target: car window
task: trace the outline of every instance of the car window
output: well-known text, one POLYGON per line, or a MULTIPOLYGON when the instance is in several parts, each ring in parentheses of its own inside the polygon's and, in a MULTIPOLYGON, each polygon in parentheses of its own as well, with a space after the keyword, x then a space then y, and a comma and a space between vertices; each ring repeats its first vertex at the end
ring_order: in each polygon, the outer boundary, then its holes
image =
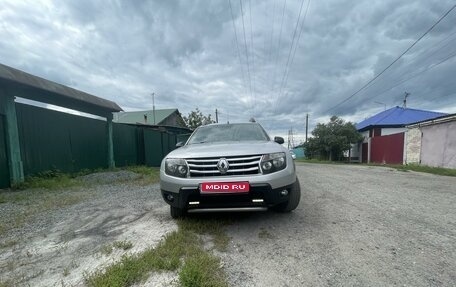
POLYGON ((259 125, 255 124, 228 124, 224 125, 216 125, 201 127, 196 130, 189 140, 188 144, 211 142, 236 141, 265 141, 269 140, 269 138, 263 129, 259 125))

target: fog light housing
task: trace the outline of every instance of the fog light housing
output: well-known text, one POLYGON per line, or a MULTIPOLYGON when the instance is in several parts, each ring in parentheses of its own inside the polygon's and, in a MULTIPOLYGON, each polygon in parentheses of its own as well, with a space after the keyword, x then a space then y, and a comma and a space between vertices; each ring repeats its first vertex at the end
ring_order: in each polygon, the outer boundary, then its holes
POLYGON ((170 201, 171 203, 174 199, 174 196, 170 194, 167 194, 166 196, 166 200, 170 201))

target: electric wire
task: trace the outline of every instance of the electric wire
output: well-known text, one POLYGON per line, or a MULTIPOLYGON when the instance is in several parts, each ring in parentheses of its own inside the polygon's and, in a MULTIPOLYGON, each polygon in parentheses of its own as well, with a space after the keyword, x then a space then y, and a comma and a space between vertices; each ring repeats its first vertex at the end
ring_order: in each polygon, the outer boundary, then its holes
POLYGON ((245 30, 244 15, 242 1, 243 0, 239 0, 240 4, 241 14, 242 21, 243 31, 244 40, 246 57, 247 63, 247 67, 249 83, 250 95, 252 99, 252 83, 250 71, 250 67, 249 60, 247 43, 245 30))
POLYGON ((293 33, 292 40, 289 51, 285 67, 284 74, 280 83, 279 90, 279 91, 276 96, 275 99, 274 103, 277 103, 282 92, 283 83, 285 78, 286 72, 288 68, 293 47, 296 37, 296 33, 299 26, 301 16, 302 12, 303 5, 305 0, 302 0, 301 3, 299 12, 298 17, 295 28, 293 33))
POLYGON ((373 96, 370 97, 370 101, 371 100, 381 95, 410 80, 417 77, 430 70, 431 70, 440 65, 455 57, 456 55, 456 51, 448 56, 437 63, 429 66, 423 70, 406 79, 404 79, 398 82, 394 85, 373 96))
MULTIPOLYGON (((451 45, 455 45, 452 43, 455 39, 450 40, 449 42, 440 47, 437 46, 449 39, 455 34, 456 34, 456 31, 454 31, 441 40, 440 40, 431 47, 426 49, 422 52, 413 56, 413 57, 409 59, 409 63, 406 65, 409 65, 415 62, 415 60, 421 59, 425 59, 424 61, 431 58, 442 50, 451 45)), ((392 81, 398 79, 399 79, 398 83, 402 81, 403 77, 414 73, 413 72, 406 71, 398 76, 393 74, 390 77, 392 81)), ((369 86, 371 88, 376 84, 373 84, 369 86)), ((389 82, 388 78, 383 81, 389 82)), ((375 83, 379 85, 379 82, 375 83)))
MULTIPOLYGON (((301 27, 299 31, 298 37, 297 39, 295 47, 294 45, 294 50, 292 56, 289 68, 285 75, 285 79, 283 87, 283 89, 286 87, 289 73, 290 73, 291 67, 293 63, 295 57, 296 51, 298 47, 300 39, 303 29, 307 16, 311 0, 308 0, 307 6, 305 12, 304 17, 301 23, 301 27)), ((280 93, 279 96, 280 98, 280 93)))
POLYGON ((255 83, 255 57, 254 53, 253 34, 252 16, 251 9, 251 0, 249 0, 249 11, 250 27, 251 45, 252 61, 252 65, 253 85, 253 108, 252 106, 253 112, 253 118, 255 115, 256 98, 255 83))
POLYGON ((444 14, 427 30, 403 52, 391 63, 378 74, 370 80, 364 85, 359 89, 348 97, 343 100, 334 106, 324 112, 324 114, 328 113, 330 111, 335 109, 343 104, 358 94, 366 88, 373 82, 378 78, 392 66, 408 52, 422 39, 430 32, 452 11, 456 8, 456 4, 455 4, 444 14))
POLYGON ((243 80, 244 88, 247 89, 246 84, 245 76, 243 67, 242 63, 241 54, 239 46, 239 43, 237 35, 235 23, 233 10, 232 7, 231 0, 227 0, 229 1, 229 3, 231 14, 235 39, 239 61, 242 75, 243 80))
POLYGON ((271 82, 272 86, 271 85, 271 90, 274 94, 275 81, 277 68, 278 68, 278 61, 280 53, 281 41, 282 38, 283 24, 285 16, 285 12, 286 8, 287 0, 285 0, 284 3, 282 10, 282 14, 281 23, 280 27, 279 38, 276 55, 275 59, 275 63, 273 71, 273 77, 271 82))

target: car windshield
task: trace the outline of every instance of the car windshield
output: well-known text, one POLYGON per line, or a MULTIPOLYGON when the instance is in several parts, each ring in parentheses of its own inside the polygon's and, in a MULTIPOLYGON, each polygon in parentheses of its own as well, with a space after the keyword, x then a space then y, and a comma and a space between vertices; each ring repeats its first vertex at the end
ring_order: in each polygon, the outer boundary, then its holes
POLYGON ((193 134, 189 140, 188 144, 204 143, 209 142, 240 141, 268 141, 269 137, 260 125, 256 124, 249 124, 232 124, 214 125, 204 126, 197 129, 193 134))

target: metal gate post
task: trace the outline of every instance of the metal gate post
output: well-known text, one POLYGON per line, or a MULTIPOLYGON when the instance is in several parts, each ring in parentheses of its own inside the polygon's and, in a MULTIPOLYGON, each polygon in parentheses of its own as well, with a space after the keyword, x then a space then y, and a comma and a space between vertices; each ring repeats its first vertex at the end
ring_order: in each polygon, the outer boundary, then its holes
POLYGON ((107 143, 108 161, 108 168, 115 168, 114 154, 113 143, 113 117, 112 113, 111 113, 106 116, 107 122, 106 126, 107 134, 107 143))
POLYGON ((18 129, 17 120, 14 97, 8 94, 4 90, 0 90, 0 113, 4 114, 5 116, 6 142, 11 185, 13 186, 24 181, 23 163, 21 159, 20 144, 18 129))

